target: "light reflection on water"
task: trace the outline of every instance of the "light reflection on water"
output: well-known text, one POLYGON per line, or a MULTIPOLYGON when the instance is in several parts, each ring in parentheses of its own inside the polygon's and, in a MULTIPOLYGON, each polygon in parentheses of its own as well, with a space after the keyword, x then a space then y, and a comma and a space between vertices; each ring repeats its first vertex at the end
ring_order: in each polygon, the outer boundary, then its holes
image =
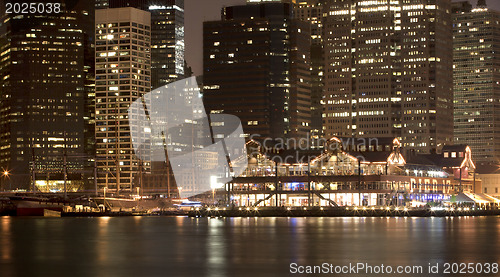
POLYGON ((0 222, 0 276, 7 276, 163 276, 289 276, 289 264, 293 262, 305 265, 319 265, 324 262, 340 265, 361 262, 373 264, 400 265, 425 265, 438 262, 498 262, 500 257, 500 217, 426 218, 226 218, 148 217, 94 218, 21 218, 1 217, 0 222))

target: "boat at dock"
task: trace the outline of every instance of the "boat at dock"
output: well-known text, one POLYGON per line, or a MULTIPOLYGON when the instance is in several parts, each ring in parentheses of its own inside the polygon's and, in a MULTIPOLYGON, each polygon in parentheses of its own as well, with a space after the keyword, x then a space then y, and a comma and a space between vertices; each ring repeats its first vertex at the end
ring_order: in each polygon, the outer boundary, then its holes
POLYGON ((45 216, 46 212, 48 213, 53 212, 57 212, 61 213, 63 211, 63 207, 68 203, 62 199, 32 196, 10 196, 9 200, 15 207, 17 217, 18 216, 45 216))

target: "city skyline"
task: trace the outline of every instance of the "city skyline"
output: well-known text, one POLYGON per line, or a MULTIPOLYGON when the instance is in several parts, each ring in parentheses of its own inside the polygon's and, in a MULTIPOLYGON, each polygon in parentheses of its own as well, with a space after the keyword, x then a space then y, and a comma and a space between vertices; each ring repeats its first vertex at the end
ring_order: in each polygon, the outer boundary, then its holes
MULTIPOLYGON (((345 137, 399 139, 404 150, 425 153, 440 152, 444 145, 451 145, 453 141, 451 110, 452 96, 451 67, 451 8, 449 0, 440 0, 434 5, 424 6, 427 0, 420 0, 420 5, 410 5, 397 1, 390 5, 354 0, 347 0, 340 3, 335 2, 312 9, 304 3, 293 8, 289 3, 248 3, 224 8, 221 21, 205 21, 206 30, 204 46, 205 71, 203 92, 206 109, 214 114, 225 113, 240 116, 247 136, 258 135, 262 138, 322 138, 345 137), (297 25, 294 17, 314 21, 322 20, 325 36, 317 29, 310 34, 304 21, 297 25), (321 111, 323 136, 311 125, 311 114, 313 110, 321 111), (312 45, 324 47, 325 56, 316 55, 315 65, 311 64, 312 45), (322 95, 312 101, 312 87, 322 95), (327 15, 318 19, 318 13, 327 15), (283 18, 283 9, 287 15, 283 18)), ((184 50, 184 34, 181 21, 169 16, 170 11, 178 11, 181 20, 183 12, 181 0, 165 0, 164 6, 151 6, 151 1, 111 0, 107 9, 96 10, 101 17, 107 12, 112 13, 114 7, 135 6, 150 16, 151 30, 139 30, 135 27, 120 26, 121 22, 96 23, 96 60, 95 93, 90 89, 92 80, 88 65, 81 70, 89 76, 84 84, 88 96, 95 96, 95 103, 85 103, 84 111, 95 109, 95 114, 85 112, 86 126, 95 119, 97 164, 99 180, 108 179, 114 170, 130 192, 142 167, 134 160, 127 131, 128 123, 123 111, 135 98, 149 91, 156 78, 152 74, 155 56, 152 48, 176 51, 161 53, 161 68, 181 69, 177 49, 184 50), (158 37, 156 41, 152 38, 156 27, 158 37), (153 19, 154 12, 161 17, 153 19)), ((53 148, 71 146, 71 136, 63 134, 62 143, 56 144, 53 148)), ((5 149, 19 147, 26 139, 18 137, 17 144, 6 144, 5 149)), ((30 169, 33 176, 23 173, 34 182, 40 170, 30 169)), ((20 43, 26 43, 24 37, 33 38, 33 34, 24 34, 20 43)), ((60 142, 62 137, 51 137, 47 141, 60 142)), ((28 130, 32 137, 43 131, 28 130)), ((31 159, 44 161, 46 157, 42 155, 31 159)), ((29 163, 25 154, 23 160, 25 168, 29 163)), ((79 113, 67 112, 66 116, 75 116, 79 113)), ((60 151, 48 154, 63 156, 60 151)), ((35 137, 28 141, 44 141, 35 137)), ((37 148, 47 148, 31 142, 37 148)), ((46 126, 45 133, 53 130, 46 126)), ((16 117, 24 113, 11 113, 16 117)), ((56 97, 54 101, 65 101, 56 97)))
MULTIPOLYGON (((220 20, 220 13, 223 6, 240 5, 245 4, 247 0, 212 0, 208 1, 200 0, 185 0, 185 29, 186 33, 185 37, 186 45, 186 60, 188 64, 192 68, 195 75, 201 75, 203 71, 202 65, 203 55, 202 44, 203 39, 202 37, 203 21, 220 20)), ((500 1, 494 0, 486 0, 488 6, 500 12, 500 1)), ((471 4, 475 7, 477 0, 470 0, 471 4)), ((459 1, 451 1, 454 2, 461 2, 459 1)))
POLYGON ((500 59, 500 0, 327 0, 62 0, 53 3, 0 0, 0 276, 183 276, 238 277, 307 275, 414 276, 476 275, 500 275, 500 59))

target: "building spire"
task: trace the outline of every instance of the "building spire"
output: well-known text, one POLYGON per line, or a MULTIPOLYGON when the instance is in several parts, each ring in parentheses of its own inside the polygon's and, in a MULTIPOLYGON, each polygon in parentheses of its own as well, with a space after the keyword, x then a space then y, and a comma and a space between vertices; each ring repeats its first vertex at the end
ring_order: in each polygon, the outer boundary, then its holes
POLYGON ((485 8, 487 7, 486 0, 478 0, 477 5, 478 8, 485 8))

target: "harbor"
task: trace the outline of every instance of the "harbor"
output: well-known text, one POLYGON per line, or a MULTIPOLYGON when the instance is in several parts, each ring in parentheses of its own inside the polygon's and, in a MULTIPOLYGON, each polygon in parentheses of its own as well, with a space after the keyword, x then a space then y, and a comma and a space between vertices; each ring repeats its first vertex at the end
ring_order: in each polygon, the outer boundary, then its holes
POLYGON ((500 206, 498 202, 486 203, 473 202, 473 199, 478 199, 480 195, 460 194, 453 197, 454 201, 443 202, 442 205, 430 204, 414 207, 410 205, 400 206, 393 205, 381 206, 340 206, 331 204, 326 206, 266 206, 263 201, 251 206, 237 206, 233 204, 221 204, 226 192, 220 191, 212 196, 219 201, 217 205, 212 205, 208 202, 191 201, 184 199, 153 198, 99 197, 90 197, 82 195, 71 195, 66 199, 60 196, 19 194, 15 195, 3 195, 0 199, 0 216, 32 216, 55 217, 111 217, 134 216, 180 216, 217 218, 222 217, 450 217, 473 216, 500 216, 500 206))
POLYGON ((159 215, 205 217, 331 217, 346 216, 389 217, 476 216, 499 215, 500 198, 488 194, 477 174, 470 147, 465 145, 445 146, 440 153, 424 154, 404 153, 401 142, 397 139, 380 139, 372 141, 358 141, 335 137, 325 142, 324 147, 291 150, 251 140, 246 143, 246 156, 248 167, 228 182, 219 184, 217 176, 210 176, 210 184, 208 188, 197 183, 196 175, 188 175, 195 189, 191 191, 189 187, 180 187, 174 178, 157 180, 140 171, 135 183, 127 184, 123 183, 117 188, 99 187, 96 182, 94 191, 69 191, 65 181, 58 192, 45 192, 33 181, 32 191, 24 192, 13 191, 1 193, 1 213, 5 215, 28 216, 97 216, 154 216, 159 215))

